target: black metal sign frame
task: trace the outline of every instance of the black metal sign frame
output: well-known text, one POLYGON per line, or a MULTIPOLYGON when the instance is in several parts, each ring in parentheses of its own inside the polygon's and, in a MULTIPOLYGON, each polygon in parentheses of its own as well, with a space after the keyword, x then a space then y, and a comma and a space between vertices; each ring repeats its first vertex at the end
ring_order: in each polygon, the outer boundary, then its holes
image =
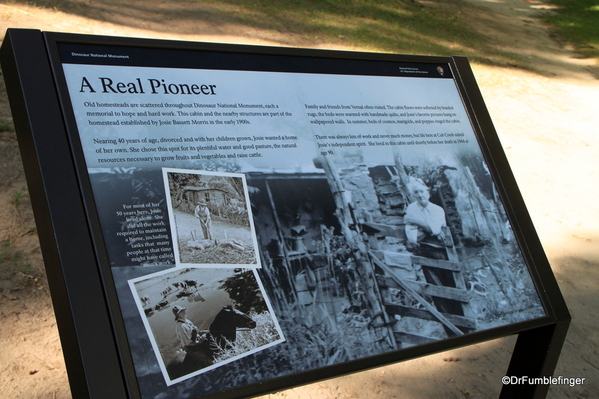
MULTIPOLYGON (((571 319, 506 159, 467 60, 461 57, 432 57, 181 42, 65 34, 9 29, 2 45, 1 62, 30 191, 73 396, 79 398, 219 397, 232 398, 252 396, 515 334, 519 335, 506 376, 534 378, 552 375, 571 319), (217 351, 220 336, 215 326, 222 311, 246 313, 217 351), (419 222, 418 209, 427 209, 427 229, 419 222), (345 347, 335 339, 340 336, 353 347, 345 347)), ((501 397, 546 397, 548 384, 504 385, 501 397)))

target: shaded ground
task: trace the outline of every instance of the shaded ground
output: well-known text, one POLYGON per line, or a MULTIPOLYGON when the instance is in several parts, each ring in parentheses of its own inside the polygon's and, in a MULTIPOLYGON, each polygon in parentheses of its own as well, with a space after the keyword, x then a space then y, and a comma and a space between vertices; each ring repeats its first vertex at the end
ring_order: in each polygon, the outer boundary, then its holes
MULTIPOLYGON (((599 102, 599 83, 590 72, 596 71, 595 61, 576 58, 569 48, 551 39, 549 30, 536 19, 539 12, 550 12, 550 5, 532 0, 433 0, 419 2, 426 7, 453 7, 461 12, 460 18, 474 30, 485 33, 495 45, 524 57, 539 74, 511 68, 474 65, 476 76, 527 205, 573 316, 573 320, 555 375, 586 378, 584 386, 555 386, 550 389, 549 398, 591 398, 599 396, 599 324, 593 314, 598 305, 599 273, 598 231, 599 212, 596 164, 599 157, 599 113, 594 109, 599 102)), ((16 141, 13 133, 1 132, 0 141, 0 349, 0 399, 27 398, 65 399, 70 397, 62 355, 16 141)), ((15 2, 0 5, 0 27, 25 27, 46 30, 243 43, 280 44, 322 48, 349 48, 341 39, 333 44, 283 31, 273 31, 236 24, 223 16, 211 15, 211 19, 189 18, 171 4, 159 1, 116 3, 105 0, 92 2, 55 1, 47 8, 15 2)), ((310 385, 266 396, 272 398, 488 398, 497 397, 514 342, 513 338, 494 341, 310 385)), ((5 94, 0 96, 0 120, 10 120, 5 94)))

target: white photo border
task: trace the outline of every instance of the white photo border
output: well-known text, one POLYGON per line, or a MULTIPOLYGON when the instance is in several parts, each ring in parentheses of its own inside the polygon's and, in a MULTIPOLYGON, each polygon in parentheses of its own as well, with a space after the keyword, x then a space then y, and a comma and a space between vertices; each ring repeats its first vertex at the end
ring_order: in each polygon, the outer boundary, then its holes
POLYGON ((221 267, 228 268, 232 267, 251 268, 261 268, 261 260, 259 250, 258 242, 256 234, 246 178, 245 174, 239 173, 219 172, 200 170, 173 168, 162 168, 164 186, 165 188, 168 213, 175 261, 176 267, 221 267), (241 263, 237 264, 223 263, 183 263, 181 257, 181 249, 179 245, 179 233, 173 207, 171 193, 168 176, 169 173, 173 173, 208 176, 217 176, 229 178, 240 178, 243 184, 245 205, 248 216, 249 227, 251 235, 251 243, 254 254, 254 263, 241 263))
MULTIPOLYGON (((193 267, 186 267, 182 268, 171 268, 155 273, 146 275, 129 280, 128 283, 137 308, 156 357, 157 363, 168 387, 197 376, 223 366, 282 343, 286 341, 283 331, 275 314, 272 305, 258 274, 256 268, 217 268, 193 267), (223 275, 227 273, 227 269, 230 271, 230 275, 232 276, 241 271, 251 271, 258 285, 259 290, 271 319, 272 324, 279 338, 260 346, 224 360, 181 376, 176 378, 171 378, 167 369, 167 365, 160 349, 161 344, 155 334, 149 320, 150 315, 146 314, 145 307, 143 300, 144 295, 139 295, 143 290, 135 286, 141 282, 149 280, 156 280, 164 277, 168 274, 174 274, 184 280, 186 278, 181 276, 190 272, 201 274, 214 274, 223 275)), ((185 298, 183 297, 170 302, 160 309, 155 309, 153 305, 149 308, 159 312, 167 311, 167 315, 169 316, 175 303, 182 302, 178 305, 185 305, 185 298)), ((172 277, 166 277, 167 280, 175 279, 172 277)))

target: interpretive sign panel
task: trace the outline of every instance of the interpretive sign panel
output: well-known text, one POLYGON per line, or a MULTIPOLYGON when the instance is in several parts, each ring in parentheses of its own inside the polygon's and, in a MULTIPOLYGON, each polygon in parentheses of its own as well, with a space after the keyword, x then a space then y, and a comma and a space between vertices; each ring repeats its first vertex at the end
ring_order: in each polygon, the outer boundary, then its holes
MULTIPOLYGON (((63 341, 76 337, 79 346, 65 351, 73 388, 79 397, 181 398, 238 397, 257 394, 516 333, 554 342, 536 350, 538 365, 521 371, 536 375, 552 373, 569 317, 505 159, 466 60, 454 57, 424 57, 158 41, 49 33, 10 30, 3 46, 2 62, 30 184, 63 341), (89 304, 101 316, 89 321, 89 304), (45 108, 36 107, 44 95, 45 108)), ((544 394, 534 386, 519 393, 544 394)))

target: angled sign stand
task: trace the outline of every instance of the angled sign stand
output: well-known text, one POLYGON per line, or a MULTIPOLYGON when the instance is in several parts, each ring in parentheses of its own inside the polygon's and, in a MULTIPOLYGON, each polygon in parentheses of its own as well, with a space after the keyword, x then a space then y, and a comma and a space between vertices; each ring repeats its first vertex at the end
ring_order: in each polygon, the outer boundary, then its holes
MULTIPOLYGON (((571 319, 513 177, 466 58, 430 57, 150 40, 55 33, 9 29, 2 46, 1 61, 31 195, 73 395, 78 398, 236 398, 252 396, 510 335, 519 334, 507 375, 532 379, 552 375, 571 319)), ((500 397, 545 397, 549 385, 524 383, 505 386, 500 397)))

